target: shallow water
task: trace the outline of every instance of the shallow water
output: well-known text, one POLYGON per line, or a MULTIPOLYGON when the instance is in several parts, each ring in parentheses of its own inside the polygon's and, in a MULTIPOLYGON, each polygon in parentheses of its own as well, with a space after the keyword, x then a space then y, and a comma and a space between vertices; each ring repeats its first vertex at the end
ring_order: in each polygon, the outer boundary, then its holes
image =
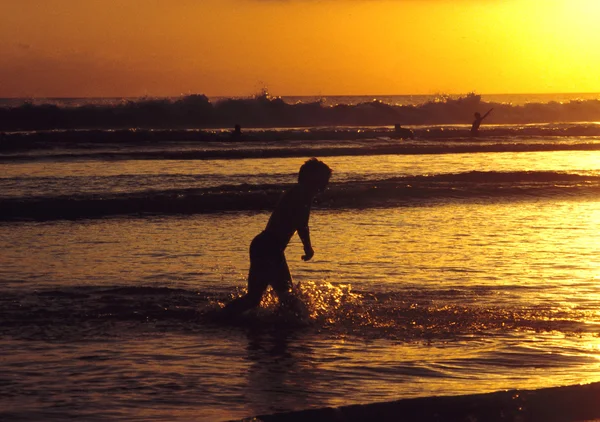
MULTIPOLYGON (((415 141, 416 151, 375 155, 372 142, 385 146, 395 141, 322 141, 332 148, 351 146, 353 156, 332 154, 323 159, 335 170, 331 186, 318 200, 311 215, 311 231, 316 254, 312 262, 301 262, 302 246, 295 237, 286 252, 299 296, 308 305, 308 316, 300 317, 279 309, 272 294, 266 295, 259 310, 226 324, 214 316, 223 304, 244 292, 250 240, 261 231, 280 192, 295 181, 297 169, 306 157, 295 156, 300 143, 281 143, 281 155, 269 158, 171 159, 110 159, 72 150, 60 158, 30 152, 15 160, 5 153, 0 178, 0 419, 171 420, 223 420, 276 412, 437 395, 467 394, 506 389, 556 386, 600 381, 600 248, 597 241, 600 218, 600 152, 579 146, 594 145, 596 137, 569 138, 415 141), (511 150, 523 143, 544 145, 545 151, 511 150), (485 151, 487 144, 507 145, 507 152, 485 151), (451 148, 467 144, 474 151, 457 153, 451 148), (430 154, 431 144, 444 153, 430 154)), ((136 146, 141 154, 153 149, 176 150, 180 145, 136 146)), ((214 144, 206 149, 237 149, 214 144)), ((257 153, 270 145, 254 145, 257 153)))
POLYGON ((121 218, 43 223, 13 223, 0 226, 5 261, 0 274, 3 281, 2 407, 27 419, 78 416, 88 419, 119 418, 129 419, 220 420, 274 412, 423 396, 481 392, 512 388, 537 388, 600 380, 600 314, 597 308, 600 272, 596 238, 600 214, 600 202, 593 200, 537 200, 516 202, 448 203, 439 206, 351 211, 314 211, 312 222, 315 262, 302 263, 300 242, 294 241, 287 250, 288 262, 313 315, 310 321, 285 320, 268 301, 260 312, 229 326, 203 319, 202 310, 214 309, 244 285, 249 240, 263 227, 268 214, 235 213, 186 217, 121 218))

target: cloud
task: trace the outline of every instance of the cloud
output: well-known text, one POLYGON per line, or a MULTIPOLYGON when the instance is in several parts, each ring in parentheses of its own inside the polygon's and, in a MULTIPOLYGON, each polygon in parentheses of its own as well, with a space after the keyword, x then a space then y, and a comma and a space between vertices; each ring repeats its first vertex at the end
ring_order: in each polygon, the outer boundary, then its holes
POLYGON ((76 92, 78 96, 92 96, 117 95, 121 92, 127 92, 142 96, 154 82, 166 79, 168 70, 120 59, 107 59, 90 54, 73 52, 48 54, 36 51, 33 47, 25 45, 19 46, 20 53, 0 57, 0 96, 7 97, 38 97, 69 96, 76 92))

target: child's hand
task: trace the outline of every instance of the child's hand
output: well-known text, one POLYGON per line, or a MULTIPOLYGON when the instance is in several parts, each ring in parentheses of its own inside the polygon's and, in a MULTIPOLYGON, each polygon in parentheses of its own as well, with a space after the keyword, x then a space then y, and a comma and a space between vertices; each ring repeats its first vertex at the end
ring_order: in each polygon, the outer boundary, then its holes
POLYGON ((309 261, 314 255, 314 250, 311 248, 306 249, 305 247, 305 255, 301 256, 302 260, 307 261, 309 261))

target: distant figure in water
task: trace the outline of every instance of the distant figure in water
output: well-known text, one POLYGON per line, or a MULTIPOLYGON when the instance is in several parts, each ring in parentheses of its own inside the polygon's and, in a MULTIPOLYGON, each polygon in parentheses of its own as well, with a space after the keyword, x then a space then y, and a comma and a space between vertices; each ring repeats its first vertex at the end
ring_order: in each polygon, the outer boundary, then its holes
POLYGON ((241 137, 242 136, 241 127, 238 123, 234 126, 234 130, 231 135, 233 139, 237 139, 241 137))
POLYGON ((314 255, 309 232, 309 218, 311 205, 316 195, 324 190, 328 183, 332 172, 328 166, 315 158, 311 158, 302 165, 299 171, 298 183, 283 194, 271 216, 265 229, 252 240, 250 247, 250 267, 248 277, 248 290, 247 294, 228 303, 223 310, 226 316, 235 316, 258 306, 269 284, 272 286, 281 304, 290 307, 293 311, 298 312, 304 309, 303 305, 292 292, 292 278, 286 260, 284 252, 294 233, 298 232, 304 248, 304 254, 301 259, 308 262, 314 255))
POLYGON ((411 130, 406 128, 402 128, 400 124, 395 124, 395 135, 397 138, 404 139, 408 138, 413 139, 414 139, 414 132, 411 130))
POLYGON ((479 133, 479 128, 482 122, 490 113, 493 109, 492 107, 485 115, 481 116, 479 112, 474 113, 475 120, 474 121, 472 125, 471 132, 471 136, 477 136, 479 133))

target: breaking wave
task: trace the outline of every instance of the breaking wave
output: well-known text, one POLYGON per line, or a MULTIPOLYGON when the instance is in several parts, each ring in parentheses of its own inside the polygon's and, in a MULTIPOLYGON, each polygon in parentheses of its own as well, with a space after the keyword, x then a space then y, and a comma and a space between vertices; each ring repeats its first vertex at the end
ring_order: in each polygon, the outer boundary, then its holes
MULTIPOLYGON (((578 174, 548 171, 491 172, 472 171, 464 173, 395 177, 382 180, 349 181, 334 183, 317 200, 316 207, 327 209, 344 209, 382 207, 416 206, 443 201, 527 200, 534 198, 548 198, 597 197, 600 193, 600 177, 588 174, 578 174)), ((153 190, 126 193, 116 192, 83 193, 68 195, 0 198, 0 220, 45 220, 101 217, 115 215, 190 214, 235 211, 256 211, 273 209, 281 194, 290 184, 251 184, 236 185, 223 185, 214 187, 153 190)))
POLYGON ((471 94, 458 98, 442 97, 420 104, 398 105, 376 100, 355 104, 343 104, 327 105, 322 101, 287 103, 281 98, 264 93, 251 98, 237 99, 233 98, 212 102, 205 95, 191 95, 175 99, 154 99, 126 100, 116 103, 67 106, 28 103, 0 108, 0 131, 12 131, 53 129, 102 128, 230 128, 237 124, 247 127, 286 127, 363 125, 368 126, 402 124, 406 125, 457 124, 469 123, 475 111, 494 107, 492 123, 538 123, 600 121, 600 99, 574 100, 565 102, 531 103, 517 105, 482 101, 479 95, 471 94))

